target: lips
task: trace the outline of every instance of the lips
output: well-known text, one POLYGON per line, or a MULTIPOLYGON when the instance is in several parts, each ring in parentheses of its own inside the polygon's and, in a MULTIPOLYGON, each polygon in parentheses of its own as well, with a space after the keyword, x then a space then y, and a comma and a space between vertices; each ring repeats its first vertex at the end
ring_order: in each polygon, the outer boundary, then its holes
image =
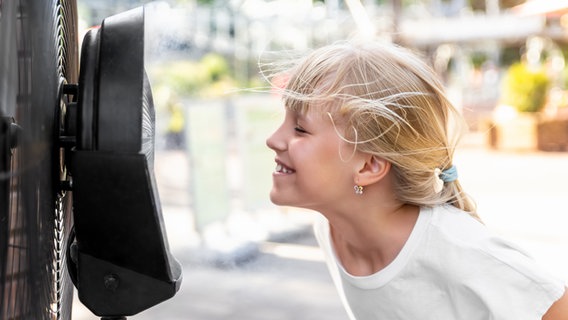
POLYGON ((279 162, 278 161, 275 169, 275 173, 287 174, 291 174, 295 172, 296 171, 279 162))

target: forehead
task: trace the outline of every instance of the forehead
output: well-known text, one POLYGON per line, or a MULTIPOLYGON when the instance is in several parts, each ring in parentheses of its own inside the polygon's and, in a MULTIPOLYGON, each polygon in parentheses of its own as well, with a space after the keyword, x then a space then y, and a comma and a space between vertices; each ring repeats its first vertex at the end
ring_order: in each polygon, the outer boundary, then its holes
POLYGON ((318 122, 331 125, 337 130, 343 132, 343 130, 350 122, 350 114, 347 108, 342 107, 341 103, 337 102, 331 103, 307 103, 302 106, 302 108, 293 108, 289 106, 286 106, 287 112, 291 112, 296 116, 298 120, 302 120, 314 122, 318 122))
POLYGON ((300 108, 292 106, 286 105, 285 106, 286 111, 297 118, 301 120, 315 120, 313 121, 329 120, 331 115, 333 115, 334 111, 332 107, 322 104, 305 104, 300 108))

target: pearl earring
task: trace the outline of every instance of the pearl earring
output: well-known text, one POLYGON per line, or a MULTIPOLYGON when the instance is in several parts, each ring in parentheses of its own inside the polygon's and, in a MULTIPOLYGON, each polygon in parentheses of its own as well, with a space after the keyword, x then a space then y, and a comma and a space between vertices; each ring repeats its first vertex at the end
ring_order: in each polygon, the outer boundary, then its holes
POLYGON ((360 195, 364 194, 363 193, 363 186, 357 185, 355 185, 354 188, 355 194, 360 195))

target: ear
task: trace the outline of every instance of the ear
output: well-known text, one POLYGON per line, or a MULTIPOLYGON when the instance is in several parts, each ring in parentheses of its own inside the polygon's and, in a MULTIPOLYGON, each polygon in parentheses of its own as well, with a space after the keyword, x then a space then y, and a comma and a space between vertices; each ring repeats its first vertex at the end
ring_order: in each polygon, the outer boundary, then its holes
POLYGON ((359 170, 355 174, 355 183, 359 185, 365 186, 376 183, 384 178, 390 171, 391 167, 391 163, 384 159, 377 156, 371 155, 366 155, 364 158, 364 162, 359 166, 359 170))

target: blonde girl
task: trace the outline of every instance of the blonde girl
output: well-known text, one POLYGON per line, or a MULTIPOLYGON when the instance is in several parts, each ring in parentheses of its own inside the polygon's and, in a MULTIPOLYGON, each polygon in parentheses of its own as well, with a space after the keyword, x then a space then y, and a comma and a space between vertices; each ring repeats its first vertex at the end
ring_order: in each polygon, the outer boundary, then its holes
POLYGON ((267 140, 267 144, 277 155, 270 200, 278 205, 294 206, 318 211, 322 218, 313 228, 340 296, 351 319, 433 319, 437 320, 468 319, 568 319, 568 299, 563 282, 543 272, 533 260, 515 246, 491 233, 479 220, 474 205, 461 188, 453 155, 462 122, 460 115, 448 100, 436 75, 421 59, 408 50, 389 44, 342 42, 317 49, 284 71, 275 75, 275 79, 286 79, 286 85, 281 90, 286 113, 282 124, 267 140))

